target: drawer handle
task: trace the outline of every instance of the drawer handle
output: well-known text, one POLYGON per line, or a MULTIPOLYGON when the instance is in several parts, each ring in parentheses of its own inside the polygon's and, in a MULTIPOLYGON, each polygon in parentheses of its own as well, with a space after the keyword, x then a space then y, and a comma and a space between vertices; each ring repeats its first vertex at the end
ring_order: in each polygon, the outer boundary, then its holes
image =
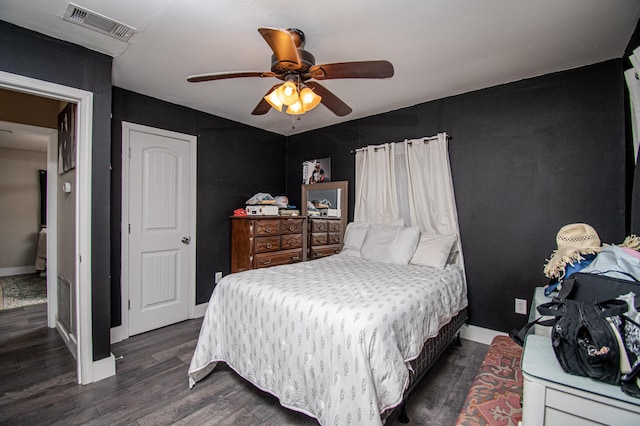
POLYGON ((267 227, 263 230, 267 233, 271 233, 271 231, 272 233, 271 228, 267 227))
POLYGON ((299 256, 293 256, 292 255, 291 260, 298 260, 299 258, 299 256))
POLYGON ((266 247, 268 249, 272 248, 272 244, 267 244, 266 247))
POLYGON ((263 263, 261 264, 265 265, 269 265, 271 262, 271 260, 266 260, 261 262, 263 263))
POLYGON ((294 246, 295 245, 295 241, 290 241, 289 244, 290 246, 294 246))
POLYGON ((289 228, 290 231, 294 231, 295 229, 295 228, 292 224, 289 228))

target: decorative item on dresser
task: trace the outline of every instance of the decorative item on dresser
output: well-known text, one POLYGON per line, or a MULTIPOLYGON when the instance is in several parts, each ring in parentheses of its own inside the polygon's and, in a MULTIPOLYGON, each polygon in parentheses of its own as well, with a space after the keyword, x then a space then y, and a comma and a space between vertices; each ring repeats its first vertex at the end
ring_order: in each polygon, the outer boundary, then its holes
POLYGON ((306 260, 307 242, 307 228, 306 217, 254 216, 232 216, 231 266, 232 273, 253 269, 298 262, 306 260))
POLYGON ((342 226, 341 218, 317 217, 308 217, 308 244, 309 250, 307 259, 311 260, 339 253, 342 248, 342 239, 344 232, 342 226))

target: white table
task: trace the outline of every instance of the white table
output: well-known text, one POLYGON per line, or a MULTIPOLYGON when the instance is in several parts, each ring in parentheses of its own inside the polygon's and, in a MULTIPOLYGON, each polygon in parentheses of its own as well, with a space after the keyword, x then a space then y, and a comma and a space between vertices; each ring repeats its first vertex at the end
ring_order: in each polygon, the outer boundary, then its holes
POLYGON ((549 336, 531 334, 526 338, 522 361, 522 371, 524 380, 523 393, 523 426, 550 425, 554 426, 595 425, 640 425, 640 399, 629 396, 623 393, 618 386, 610 385, 585 377, 570 375, 563 371, 554 355, 549 336))

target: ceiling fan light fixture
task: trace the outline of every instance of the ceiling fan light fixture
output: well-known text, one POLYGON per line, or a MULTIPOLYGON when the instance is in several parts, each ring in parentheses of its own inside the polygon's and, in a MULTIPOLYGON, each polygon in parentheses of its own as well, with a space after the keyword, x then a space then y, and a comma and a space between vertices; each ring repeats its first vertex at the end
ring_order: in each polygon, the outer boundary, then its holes
POLYGON ((305 110, 301 101, 299 99, 294 103, 292 104, 287 107, 286 113, 292 115, 301 115, 305 113, 305 110))
POLYGON ((298 101, 299 97, 296 85, 293 81, 286 81, 275 91, 281 103, 288 106, 292 105, 298 101))
POLYGON ((318 95, 311 89, 305 86, 300 93, 300 97, 305 113, 315 108, 321 101, 322 97, 318 95))
POLYGON ((264 97, 264 100, 270 104, 270 105, 279 112, 283 111, 282 110, 283 104, 280 99, 277 93, 277 90, 273 90, 268 95, 264 97))

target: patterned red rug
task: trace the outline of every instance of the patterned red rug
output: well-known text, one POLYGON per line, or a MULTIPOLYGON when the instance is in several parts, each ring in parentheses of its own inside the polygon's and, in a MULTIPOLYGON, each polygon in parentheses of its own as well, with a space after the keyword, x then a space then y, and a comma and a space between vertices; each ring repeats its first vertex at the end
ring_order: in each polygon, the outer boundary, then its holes
POLYGON ((521 399, 523 386, 523 379, 521 369, 522 347, 518 346, 509 336, 496 336, 493 340, 489 350, 473 382, 462 409, 455 425, 471 426, 486 425, 517 426, 522 417, 521 399))

